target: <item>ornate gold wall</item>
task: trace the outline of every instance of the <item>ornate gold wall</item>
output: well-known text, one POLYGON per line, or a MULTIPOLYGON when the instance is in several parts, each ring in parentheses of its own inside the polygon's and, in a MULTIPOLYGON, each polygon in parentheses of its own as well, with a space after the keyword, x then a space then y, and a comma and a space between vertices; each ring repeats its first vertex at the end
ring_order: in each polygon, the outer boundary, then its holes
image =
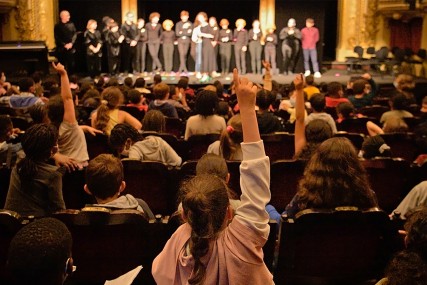
POLYGON ((57 0, 17 0, 16 6, 9 13, 4 15, 3 19, 4 23, 2 23, 2 32, 3 40, 7 41, 10 40, 31 40, 46 41, 48 48, 50 49, 54 47, 54 40, 53 29, 57 16, 57 0))

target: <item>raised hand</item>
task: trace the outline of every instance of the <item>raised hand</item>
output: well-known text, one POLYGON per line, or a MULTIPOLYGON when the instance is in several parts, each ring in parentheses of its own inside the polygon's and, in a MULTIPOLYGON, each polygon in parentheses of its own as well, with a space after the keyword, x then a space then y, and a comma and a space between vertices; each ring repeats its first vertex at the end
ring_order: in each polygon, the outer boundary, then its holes
POLYGON ((293 82, 295 86, 296 89, 299 90, 303 89, 304 87, 304 77, 302 73, 301 74, 297 74, 293 82))
POLYGON ((265 71, 270 71, 271 67, 270 63, 269 62, 269 61, 262 60, 262 63, 263 67, 267 70, 265 71))
POLYGON ((67 73, 65 69, 64 65, 62 65, 59 61, 58 64, 55 64, 55 62, 52 62, 52 65, 55 70, 61 75, 65 74, 67 73))
POLYGON ((257 87, 245 77, 239 77, 239 75, 237 70, 236 67, 233 71, 233 76, 234 84, 239 105, 240 108, 243 112, 243 108, 245 110, 255 111, 255 106, 257 87))

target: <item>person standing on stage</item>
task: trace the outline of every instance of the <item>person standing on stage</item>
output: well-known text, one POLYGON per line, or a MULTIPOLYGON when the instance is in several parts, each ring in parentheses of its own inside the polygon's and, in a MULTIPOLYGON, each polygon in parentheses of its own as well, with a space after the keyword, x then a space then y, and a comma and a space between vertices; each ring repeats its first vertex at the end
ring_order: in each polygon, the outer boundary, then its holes
POLYGON ((314 20, 311 18, 306 18, 306 26, 301 31, 302 39, 302 45, 304 60, 305 76, 311 75, 310 66, 310 58, 312 63, 314 72, 314 77, 319 78, 321 77, 321 73, 319 71, 319 66, 317 56, 317 50, 316 45, 319 40, 319 31, 314 25, 314 20))
POLYGON ((93 78, 101 73, 102 41, 101 34, 97 29, 97 23, 94 19, 90 19, 87 24, 87 29, 84 34, 84 43, 86 47, 86 55, 87 67, 89 76, 93 78))
POLYGON ((123 58, 122 67, 124 72, 127 73, 131 70, 134 72, 136 71, 135 60, 137 40, 138 33, 136 24, 134 22, 134 17, 133 13, 129 12, 126 15, 125 23, 121 27, 121 34, 124 35, 124 39, 122 47, 122 60, 123 58))
POLYGON ((193 31, 193 24, 189 20, 189 15, 188 11, 183 10, 180 14, 181 21, 176 24, 175 31, 178 43, 178 49, 180 61, 180 64, 178 72, 188 72, 186 64, 188 52, 190 47, 191 40, 191 36, 193 31))
POLYGON ((231 49, 232 47, 233 35, 231 29, 227 28, 229 27, 229 21, 226 19, 222 19, 220 22, 221 29, 219 32, 219 50, 220 56, 221 70, 223 74, 228 74, 230 71, 231 49))
POLYGON ((209 68, 213 66, 213 47, 211 43, 211 39, 213 38, 210 27, 208 23, 208 18, 206 12, 199 12, 196 17, 192 36, 192 40, 195 44, 195 64, 196 77, 199 79, 203 78, 201 72, 205 73, 203 77, 207 78, 207 72, 209 72, 209 68))
POLYGON ((160 18, 160 14, 158 12, 154 12, 149 15, 149 23, 146 24, 147 38, 148 49, 153 62, 152 67, 153 72, 160 72, 162 69, 162 65, 160 61, 158 56, 160 47, 161 37, 163 30, 159 22, 160 18))
POLYGON ((116 22, 112 22, 109 30, 106 35, 106 42, 108 58, 108 65, 109 73, 112 75, 119 73, 120 67, 120 55, 121 43, 124 41, 125 37, 120 33, 118 25, 116 22))
POLYGON ((163 45, 163 54, 165 70, 167 72, 171 72, 173 67, 173 66, 174 44, 176 39, 175 33, 172 29, 174 25, 174 24, 171 19, 166 19, 168 20, 163 21, 162 26, 164 30, 162 33, 161 37, 161 41, 163 45))
POLYGON ((237 19, 235 25, 236 23, 236 28, 234 31, 234 36, 235 48, 234 46, 235 54, 236 67, 238 70, 239 74, 243 74, 242 75, 246 74, 246 54, 248 42, 248 34, 247 30, 244 29, 246 25, 246 21, 243 19, 237 19))
POLYGON ((56 55, 58 59, 65 67, 69 74, 72 74, 74 71, 74 55, 76 51, 74 44, 77 38, 77 34, 76 29, 74 23, 70 22, 70 14, 67 10, 60 11, 60 22, 55 25, 54 29, 54 33, 56 48, 56 55))
POLYGON ((265 61, 270 63, 272 69, 272 73, 275 74, 276 72, 276 49, 278 41, 277 35, 275 33, 275 28, 270 28, 268 29, 267 30, 267 34, 265 38, 265 46, 264 51, 265 61))
POLYGON ((145 20, 141 18, 139 18, 137 22, 137 31, 138 35, 137 38, 138 40, 136 48, 136 67, 137 71, 141 73, 145 71, 146 54, 147 44, 147 32, 145 26, 145 20))
POLYGON ((251 58, 251 63, 252 73, 257 74, 261 74, 261 62, 262 46, 261 44, 262 32, 260 28, 260 21, 258 20, 254 20, 252 24, 252 28, 249 32, 249 50, 251 58))
POLYGON ((214 59, 215 57, 214 64, 214 73, 215 71, 215 74, 218 69, 217 61, 218 57, 218 53, 219 49, 218 44, 219 33, 219 29, 217 21, 218 20, 214 17, 210 17, 209 20, 209 26, 211 27, 212 33, 214 37, 211 42, 214 49, 214 59))
POLYGON ((291 18, 288 20, 287 27, 282 29, 279 36, 282 41, 283 39, 282 46, 282 50, 284 65, 284 74, 294 74, 296 64, 300 49, 301 31, 296 27, 296 23, 295 19, 291 18))

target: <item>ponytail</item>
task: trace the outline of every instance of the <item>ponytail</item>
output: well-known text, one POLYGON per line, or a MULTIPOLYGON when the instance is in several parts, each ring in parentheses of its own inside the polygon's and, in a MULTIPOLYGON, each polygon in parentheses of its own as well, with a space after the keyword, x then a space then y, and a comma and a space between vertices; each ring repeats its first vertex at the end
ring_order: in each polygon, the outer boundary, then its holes
POLYGON ((99 130, 104 131, 110 119, 108 112, 110 110, 107 105, 107 102, 104 100, 102 100, 102 104, 98 107, 97 112, 97 116, 95 126, 95 128, 99 130))
POLYGON ((97 116, 95 126, 95 128, 99 130, 104 131, 107 126, 110 119, 109 115, 109 111, 118 108, 119 105, 123 103, 124 99, 123 94, 119 88, 115 87, 108 87, 101 93, 101 99, 102 97, 101 104, 97 110, 97 116))
POLYGON ((229 160, 233 160, 234 155, 237 150, 240 146, 240 144, 243 140, 243 135, 240 115, 235 115, 228 121, 228 125, 226 129, 221 133, 220 140, 220 148, 224 159, 229 160))

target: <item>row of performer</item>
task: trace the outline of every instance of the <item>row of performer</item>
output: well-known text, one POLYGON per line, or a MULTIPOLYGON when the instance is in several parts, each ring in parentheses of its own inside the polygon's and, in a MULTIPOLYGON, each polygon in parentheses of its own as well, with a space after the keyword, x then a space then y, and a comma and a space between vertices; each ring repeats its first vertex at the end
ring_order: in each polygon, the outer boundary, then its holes
MULTIPOLYGON (((282 40, 282 51, 285 75, 294 72, 299 54, 302 48, 304 60, 305 75, 309 75, 313 69, 315 77, 320 77, 316 45, 319 40, 319 31, 314 25, 314 20, 310 18, 306 19, 306 26, 300 30, 296 26, 296 21, 292 18, 288 20, 287 26, 283 28, 277 37, 274 27, 269 27, 264 35, 261 29, 259 20, 253 21, 252 27, 249 31, 245 29, 247 22, 243 19, 239 19, 235 22, 236 28, 233 30, 229 28, 230 22, 226 19, 221 19, 219 24, 214 16, 209 18, 205 12, 199 12, 193 24, 189 19, 189 13, 181 10, 180 21, 174 25, 173 21, 168 19, 159 24, 160 14, 156 12, 150 13, 148 24, 141 17, 135 21, 135 17, 131 12, 127 13, 123 24, 119 27, 118 23, 108 16, 103 19, 105 25, 102 31, 97 30, 97 22, 91 18, 88 22, 84 36, 84 42, 86 49, 86 58, 88 71, 91 76, 97 76, 101 71, 101 59, 103 50, 107 52, 109 73, 113 74, 118 73, 120 68, 125 72, 146 72, 146 60, 147 48, 152 60, 152 71, 157 72, 163 71, 172 72, 174 51, 174 46, 177 45, 179 57, 179 65, 178 72, 188 72, 187 63, 189 53, 194 58, 196 75, 209 74, 216 76, 219 69, 217 61, 219 52, 221 73, 230 73, 231 54, 234 47, 235 64, 240 74, 246 74, 246 52, 250 53, 252 73, 261 74, 261 56, 264 49, 264 59, 271 63, 273 71, 277 70, 276 63, 276 54, 278 39, 282 40), (159 58, 159 52, 162 44, 164 67, 159 58)), ((70 12, 61 10, 60 21, 54 28, 57 55, 59 60, 64 63, 69 70, 73 71, 74 57, 76 50, 74 45, 77 38, 77 32, 75 26, 70 20, 70 12)))

